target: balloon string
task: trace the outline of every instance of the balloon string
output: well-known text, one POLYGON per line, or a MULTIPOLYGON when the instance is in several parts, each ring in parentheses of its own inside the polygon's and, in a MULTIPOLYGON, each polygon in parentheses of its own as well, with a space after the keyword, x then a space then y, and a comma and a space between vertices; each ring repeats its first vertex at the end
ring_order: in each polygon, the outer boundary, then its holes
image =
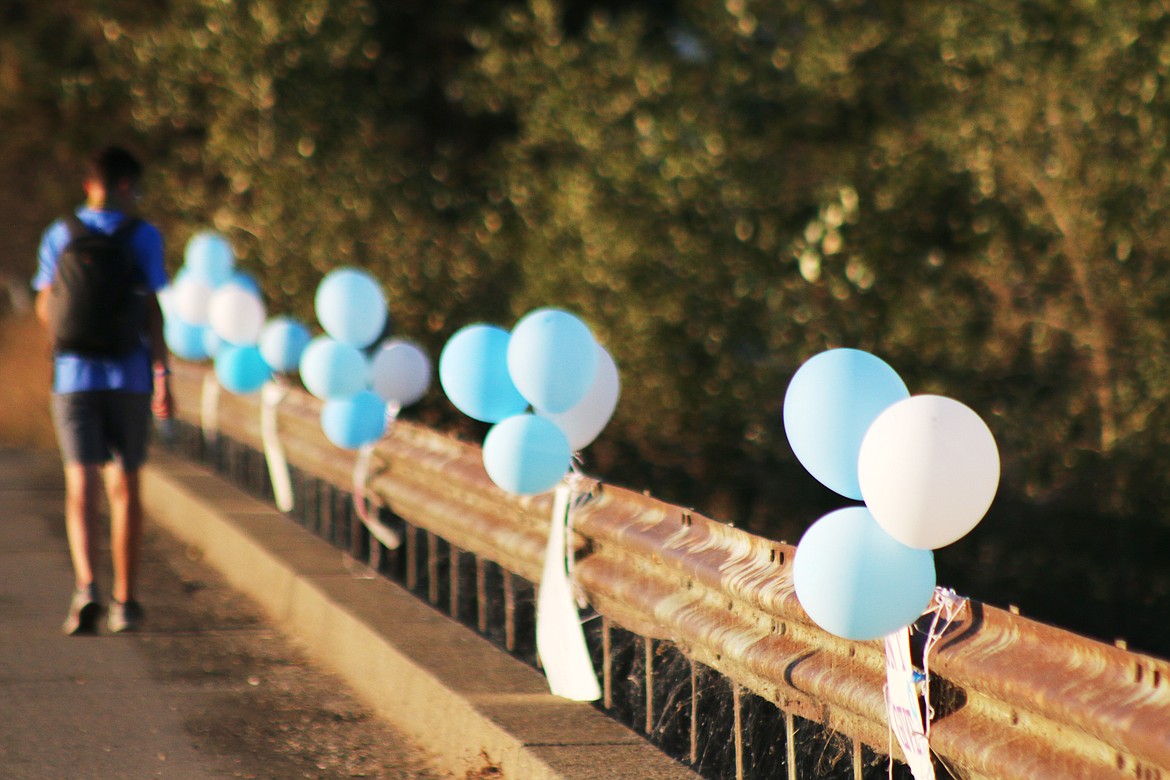
MULTIPOLYGON (((887 755, 888 761, 887 766, 888 780, 894 780, 894 755, 893 747, 894 733, 893 724, 891 720, 887 717, 887 738, 888 742, 887 749, 887 755)), ((886 707, 886 711, 890 712, 890 695, 888 681, 883 689, 886 707)))
POLYGON ((926 636, 923 653, 923 673, 924 679, 922 687, 926 713, 925 734, 929 738, 934 712, 930 698, 930 680, 929 661, 931 652, 953 622, 959 618, 969 601, 966 597, 959 596, 953 589, 936 587, 931 604, 927 611, 933 613, 931 624, 926 636), (940 618, 945 622, 939 627, 940 618))
POLYGON ((588 601, 583 590, 575 579, 575 550, 573 545, 574 517, 577 510, 587 504, 594 496, 594 491, 599 481, 584 474, 579 467, 580 460, 578 452, 571 461, 569 470, 563 478, 569 492, 564 521, 565 525, 565 535, 564 552, 567 576, 575 594, 578 605, 582 609, 588 606, 588 601))

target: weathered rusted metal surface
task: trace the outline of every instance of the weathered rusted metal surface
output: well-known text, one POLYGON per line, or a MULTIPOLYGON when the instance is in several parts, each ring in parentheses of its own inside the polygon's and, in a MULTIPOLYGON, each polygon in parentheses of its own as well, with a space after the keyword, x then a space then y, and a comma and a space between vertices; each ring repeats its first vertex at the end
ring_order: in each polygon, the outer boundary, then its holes
MULTIPOLYGON (((884 657, 880 642, 847 642, 816 628, 800 607, 791 582, 792 549, 649 497, 606 485, 583 485, 590 495, 573 512, 580 556, 574 576, 594 607, 611 622, 646 637, 669 640, 694 660, 709 666, 785 711, 829 726, 884 753, 891 748, 884 705, 884 657)), ((936 710, 930 743, 941 759, 963 777, 1029 780, 1109 779, 1170 780, 1170 662, 1107 645, 973 601, 930 655, 936 710)), ((378 447, 369 486, 385 505, 414 525, 444 538, 455 548, 502 565, 507 587, 512 573, 538 582, 552 498, 517 499, 494 487, 482 468, 480 448, 401 421, 378 447)), ((291 464, 343 487, 350 484, 355 454, 333 447, 319 431, 319 401, 294 390, 280 407, 280 432, 291 464)), ((230 437, 259 448, 258 400, 223 394, 220 400, 220 428, 230 437)), ((198 424, 203 369, 180 365, 174 380, 183 416, 198 424)))

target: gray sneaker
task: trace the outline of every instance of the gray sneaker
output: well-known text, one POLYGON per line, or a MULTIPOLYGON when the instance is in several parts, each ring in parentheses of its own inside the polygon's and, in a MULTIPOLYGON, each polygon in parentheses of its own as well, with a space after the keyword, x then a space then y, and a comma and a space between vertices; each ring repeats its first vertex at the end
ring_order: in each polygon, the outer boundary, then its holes
POLYGON ((136 600, 130 600, 124 603, 116 600, 110 600, 108 607, 107 625, 110 632, 119 633, 138 630, 144 619, 144 610, 136 600))
POLYGON ((66 620, 62 627, 64 633, 68 635, 91 634, 96 633, 97 623, 101 612, 96 587, 93 583, 83 588, 75 589, 66 620))

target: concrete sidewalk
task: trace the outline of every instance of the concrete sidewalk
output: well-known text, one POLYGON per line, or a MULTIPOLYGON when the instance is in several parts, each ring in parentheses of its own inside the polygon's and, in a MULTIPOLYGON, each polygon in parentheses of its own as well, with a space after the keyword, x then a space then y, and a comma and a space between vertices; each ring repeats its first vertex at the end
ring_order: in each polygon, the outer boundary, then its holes
POLYGON ((446 777, 425 753, 363 705, 333 676, 322 673, 270 626, 260 608, 226 584, 174 538, 149 530, 141 576, 148 616, 142 633, 67 637, 60 632, 73 583, 62 517, 64 500, 60 465, 55 453, 0 449, 0 777, 10 780, 139 780, 143 778, 336 778, 356 776, 437 780, 446 777))
POLYGON ((83 777, 164 777, 207 778, 227 776, 226 767, 207 761, 194 750, 169 693, 156 686, 145 661, 132 642, 89 637, 67 638, 60 631, 73 581, 61 517, 63 497, 59 463, 53 455, 43 457, 7 450, 0 457, 0 632, 0 774, 5 777, 44 778, 83 777))
POLYGON ((551 695, 542 675, 385 579, 357 576, 340 551, 309 533, 265 503, 250 497, 201 467, 161 453, 143 475, 143 496, 150 516, 190 544, 198 547, 235 587, 257 599, 279 629, 301 639, 319 661, 341 676, 369 705, 441 759, 446 770, 471 778, 649 780, 696 777, 690 770, 655 749, 641 737, 587 704, 567 701, 551 695))

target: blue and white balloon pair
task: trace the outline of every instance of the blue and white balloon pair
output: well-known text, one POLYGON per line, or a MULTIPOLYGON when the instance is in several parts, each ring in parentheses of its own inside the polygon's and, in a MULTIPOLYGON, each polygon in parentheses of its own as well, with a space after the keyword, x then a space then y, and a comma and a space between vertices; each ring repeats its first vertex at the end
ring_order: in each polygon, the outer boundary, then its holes
POLYGON ((477 420, 493 424, 483 443, 484 467, 493 481, 506 491, 524 496, 541 493, 553 488, 569 469, 573 453, 588 445, 599 435, 616 408, 620 387, 616 366, 608 352, 597 343, 589 327, 573 314, 558 308, 538 308, 520 319, 511 332, 492 324, 478 323, 460 329, 448 340, 439 359, 439 380, 449 399, 460 411, 477 420))
POLYGON ((818 520, 805 534, 797 548, 793 573, 796 593, 809 616, 826 630, 850 640, 878 639, 915 621, 930 603, 936 583, 933 550, 956 541, 975 527, 990 507, 998 486, 1001 464, 992 431, 974 411, 957 401, 937 395, 911 396, 904 382, 890 366, 871 354, 856 349, 833 349, 813 357, 797 371, 784 395, 784 426, 791 446, 800 463, 825 486, 848 498, 865 501, 865 505, 838 510, 818 520))

